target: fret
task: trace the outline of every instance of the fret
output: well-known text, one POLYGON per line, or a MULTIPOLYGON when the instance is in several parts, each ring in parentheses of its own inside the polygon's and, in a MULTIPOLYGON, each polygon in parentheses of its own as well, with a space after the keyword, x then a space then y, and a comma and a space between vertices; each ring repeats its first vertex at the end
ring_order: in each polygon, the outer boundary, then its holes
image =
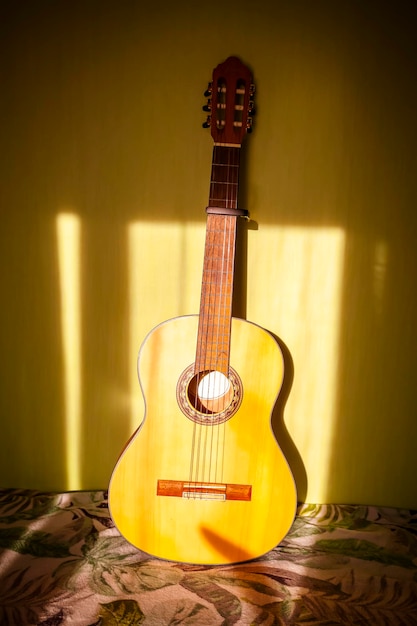
MULTIPOLYGON (((232 259, 228 258, 225 259, 217 254, 215 255, 211 253, 214 252, 219 252, 216 250, 214 251, 208 250, 207 259, 208 263, 216 264, 216 268, 215 269, 226 267, 230 267, 232 263, 232 259)), ((206 268, 210 271, 213 271, 213 265, 211 268, 206 268)))
POLYGON ((226 184, 228 183, 236 185, 238 184, 238 170, 234 169, 230 169, 229 167, 223 166, 219 169, 220 166, 213 167, 210 182, 213 183, 226 184))
MULTIPOLYGON (((232 259, 230 257, 228 258, 224 258, 222 257, 217 254, 215 255, 211 254, 210 255, 211 251, 209 248, 207 255, 207 259, 208 263, 216 264, 216 267, 213 269, 219 269, 226 267, 230 267, 232 263, 232 259)), ((212 271, 213 267, 214 266, 207 268, 208 271, 212 271)), ((227 246, 227 240, 224 245, 227 246)), ((218 252, 217 249, 216 252, 218 252)))
POLYGON ((220 289, 215 286, 212 289, 213 283, 210 284, 204 283, 204 289, 205 293, 204 295, 202 304, 209 303, 208 297, 212 300, 217 304, 216 300, 221 298, 224 304, 228 303, 232 297, 232 288, 227 291, 220 289))
POLYGON ((217 202, 223 202, 227 201, 232 203, 237 206, 237 195, 230 192, 234 190, 227 187, 222 187, 221 189, 217 188, 212 194, 210 198, 210 206, 218 206, 217 202))
MULTIPOLYGON (((223 202, 226 200, 232 201, 233 200, 236 204, 236 199, 228 198, 226 193, 226 197, 220 197, 212 196, 210 199, 210 206, 220 206, 216 203, 219 202, 223 202)), ((220 207, 223 208, 225 207, 220 207)))
POLYGON ((216 278, 222 275, 229 275, 232 264, 229 262, 225 262, 220 259, 216 259, 212 264, 220 264, 221 266, 220 268, 216 267, 213 267, 204 271, 203 280, 210 282, 211 279, 214 279, 213 283, 216 278))
POLYGON ((239 165, 240 164, 227 162, 227 163, 221 161, 215 162, 213 160, 212 167, 212 174, 214 170, 215 171, 219 171, 219 173, 223 172, 227 169, 229 169, 231 174, 235 175, 238 174, 239 170, 239 165))
MULTIPOLYGON (((202 284, 207 288, 211 286, 215 287, 218 293, 224 293, 225 295, 232 290, 232 286, 228 282, 228 278, 231 268, 226 271, 221 272, 221 271, 212 272, 210 276, 207 276, 207 272, 204 272, 202 284)), ((211 289, 209 292, 212 293, 211 289)))
MULTIPOLYGON (((224 295, 225 298, 232 293, 232 286, 227 283, 222 284, 215 280, 209 280, 204 277, 202 284, 204 287, 204 291, 209 294, 216 293, 219 295, 224 295)), ((221 277, 218 273, 217 275, 218 278, 221 277)))
POLYGON ((218 359, 220 356, 227 357, 228 353, 229 343, 228 339, 222 342, 218 342, 216 337, 215 345, 213 348, 213 338, 211 338, 211 341, 207 341, 203 344, 205 348, 204 352, 205 360, 206 361, 212 358, 218 359))
POLYGON ((239 182, 228 179, 229 180, 224 180, 224 181, 212 178, 211 183, 212 187, 215 186, 219 187, 220 189, 225 188, 232 187, 236 187, 237 189, 238 183, 239 182))
POLYGON ((203 281, 211 282, 215 282, 219 285, 225 285, 226 282, 225 277, 229 277, 232 269, 233 269, 233 263, 229 262, 223 262, 222 260, 218 260, 211 266, 213 267, 204 269, 203 274, 203 281), (215 267, 216 263, 219 266, 215 267))
POLYGON ((227 363, 228 358, 229 342, 225 342, 221 345, 216 345, 216 348, 214 348, 208 344, 205 346, 204 355, 200 362, 204 363, 208 366, 204 369, 211 369, 210 362, 218 363, 220 361, 227 363))
POLYGON ((204 298, 202 303, 201 310, 208 315, 211 314, 216 317, 216 321, 217 320, 221 319, 221 313, 228 310, 232 302, 232 296, 231 292, 227 297, 221 297, 220 294, 212 293, 214 294, 208 294, 208 297, 204 298))
MULTIPOLYGON (((227 297, 223 297, 223 295, 218 293, 213 293, 208 295, 208 297, 204 298, 201 304, 200 311, 206 314, 206 316, 212 316, 216 318, 216 322, 222 319, 222 315, 228 315, 228 310, 232 302, 232 296, 231 292, 227 297)), ((202 324, 207 322, 202 320, 202 324)))
MULTIPOLYGON (((205 330, 205 336, 210 335, 220 336, 223 335, 227 336, 228 330, 230 323, 229 314, 228 310, 224 315, 220 315, 216 310, 210 309, 211 310, 204 309, 203 312, 203 318, 201 322, 201 331, 205 330), (205 322, 204 317, 211 319, 205 322)), ((227 311, 228 307, 223 307, 223 311, 227 311)))
POLYGON ((221 240, 221 243, 213 243, 209 241, 207 242, 206 257, 209 260, 217 259, 221 259, 225 261, 225 262, 229 261, 230 263, 230 259, 224 257, 224 247, 228 245, 228 238, 226 238, 221 234, 219 238, 223 237, 221 240))
POLYGON ((211 241, 213 246, 216 246, 221 248, 223 247, 221 241, 221 239, 217 236, 220 235, 224 235, 225 233, 224 229, 222 229, 212 228, 206 235, 206 240, 211 241))
POLYGON ((228 371, 228 365, 227 358, 216 358, 212 357, 209 359, 195 362, 197 366, 199 372, 204 372, 216 370, 223 373, 228 371))
POLYGON ((210 254, 210 249, 207 256, 208 263, 210 263, 213 265, 206 270, 208 271, 220 271, 224 268, 231 267, 232 261, 229 257, 225 259, 217 255, 215 256, 210 254))
POLYGON ((228 357, 229 344, 229 340, 227 337, 223 342, 219 341, 215 336, 209 339, 201 345, 205 348, 204 349, 203 353, 205 362, 210 359, 214 358, 218 359, 221 354, 225 357, 228 357), (215 345, 213 348, 213 343, 215 345))
POLYGON ((203 290, 202 296, 213 296, 228 298, 226 297, 231 297, 233 291, 231 285, 222 285, 218 283, 212 282, 202 281, 202 292, 203 290))
MULTIPOLYGON (((226 328, 230 320, 228 316, 226 315, 222 315, 224 316, 219 315, 216 319, 217 324, 221 327, 223 327, 224 325, 226 328)), ((213 330, 214 328, 212 321, 212 320, 208 321, 204 321, 200 324, 202 329, 213 330)), ((226 337, 227 336, 225 333, 221 333, 226 337)))
POLYGON ((220 188, 231 186, 237 187, 239 182, 235 181, 234 181, 229 178, 226 180, 219 180, 215 178, 212 178, 210 182, 211 182, 212 186, 217 186, 220 188))
POLYGON ((224 353, 227 357, 229 348, 229 336, 223 336, 219 337, 215 334, 202 338, 201 347, 202 349, 201 353, 205 355, 205 358, 209 358, 211 356, 217 356, 221 353, 224 353))
POLYGON ((218 353, 223 351, 228 352, 229 342, 229 332, 227 327, 227 334, 223 333, 216 334, 215 332, 211 333, 206 329, 202 328, 203 335, 200 337, 201 341, 201 348, 203 348, 205 355, 209 350, 213 353, 218 353))
MULTIPOLYGON (((219 337, 223 336, 227 337, 229 332, 230 320, 228 314, 223 316, 217 315, 212 311, 204 311, 207 317, 213 318, 208 322, 204 321, 201 322, 201 331, 204 332, 204 337, 210 336, 214 336, 219 337)), ((203 334, 200 338, 203 339, 203 334)))
POLYGON ((219 208, 233 208, 231 209, 237 208, 237 201, 226 198, 213 198, 209 199, 211 200, 210 206, 215 206, 219 208))
POLYGON ((232 265, 229 263, 224 263, 221 261, 218 262, 222 264, 222 268, 213 268, 204 270, 203 275, 203 282, 210 283, 216 282, 220 285, 226 284, 221 279, 226 276, 226 277, 230 276, 230 270, 232 269, 232 265))
POLYGON ((217 370, 227 375, 229 363, 229 341, 221 347, 219 346, 216 350, 210 346, 204 346, 204 348, 196 358, 196 363, 199 367, 198 371, 217 370), (224 366, 225 371, 222 370, 220 366, 224 366))
POLYGON ((232 296, 231 292, 227 297, 222 297, 222 294, 212 293, 214 294, 209 294, 209 298, 203 300, 201 309, 203 309, 207 314, 211 313, 216 316, 216 320, 221 318, 220 312, 228 309, 232 302, 232 296))

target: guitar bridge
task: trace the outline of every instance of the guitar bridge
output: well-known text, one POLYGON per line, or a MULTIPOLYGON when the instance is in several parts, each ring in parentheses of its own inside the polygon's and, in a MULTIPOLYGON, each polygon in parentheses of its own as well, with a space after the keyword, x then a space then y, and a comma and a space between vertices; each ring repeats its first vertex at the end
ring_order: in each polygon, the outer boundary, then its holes
POLYGON ((207 482, 165 480, 157 480, 157 495, 163 496, 180 497, 190 499, 213 500, 223 501, 230 500, 250 501, 252 486, 250 485, 225 483, 207 482))

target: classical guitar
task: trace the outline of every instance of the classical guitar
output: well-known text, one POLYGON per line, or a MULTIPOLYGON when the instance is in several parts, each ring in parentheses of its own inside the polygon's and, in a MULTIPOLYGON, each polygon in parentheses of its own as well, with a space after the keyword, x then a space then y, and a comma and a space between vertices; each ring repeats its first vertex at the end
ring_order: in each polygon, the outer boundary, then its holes
POLYGON ((154 556, 170 560, 200 564, 222 564, 240 562, 260 556, 279 544, 289 529, 295 516, 296 494, 292 473, 271 429, 271 414, 279 393, 284 373, 283 357, 278 344, 271 334, 253 323, 232 317, 232 300, 237 220, 248 213, 238 207, 238 184, 241 143, 251 125, 254 89, 250 72, 237 58, 231 57, 215 68, 207 93, 209 117, 204 125, 210 127, 214 143, 199 315, 182 316, 162 323, 148 334, 139 352, 138 375, 146 407, 143 421, 124 449, 113 471, 109 489, 110 514, 121 534, 133 545, 154 556))

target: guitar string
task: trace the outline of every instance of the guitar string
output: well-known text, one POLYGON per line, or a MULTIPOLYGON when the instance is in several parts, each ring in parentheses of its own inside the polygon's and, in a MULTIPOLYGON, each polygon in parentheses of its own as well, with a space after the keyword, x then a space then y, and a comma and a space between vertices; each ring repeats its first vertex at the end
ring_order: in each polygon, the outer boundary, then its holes
MULTIPOLYGON (((201 367, 201 355, 197 382, 211 371, 223 373, 228 377, 230 386, 229 365, 229 358, 223 359, 230 356, 232 293, 232 283, 237 230, 237 218, 233 216, 223 216, 209 221, 214 223, 215 227, 209 231, 208 260, 206 267, 206 281, 208 280, 209 288, 205 287, 203 313, 211 319, 206 318, 200 340, 205 339, 204 368, 201 367), (219 257, 220 240, 218 235, 222 232, 223 236, 219 257), (229 317, 230 328, 226 330, 226 321, 229 317), (221 220, 223 228, 218 227, 221 220)), ((200 481, 222 480, 224 467, 226 423, 217 424, 211 423, 210 434, 208 425, 199 427, 197 466, 197 477, 200 472, 200 459, 201 461, 201 474, 200 481)), ((225 208, 237 208, 239 149, 215 146, 214 151, 211 198, 214 192, 223 199, 225 208), (219 180, 219 168, 226 167, 226 177, 223 170, 219 180), (219 185, 222 191, 219 195, 219 185)), ((205 409, 201 401, 201 410, 214 415, 219 413, 223 410, 228 399, 218 395, 218 390, 215 373, 206 385, 207 400, 205 409)))
MULTIPOLYGON (((228 358, 226 374, 230 382, 230 376, 229 372, 230 364, 231 333, 232 315, 232 302, 234 271, 234 258, 236 243, 236 237, 237 217, 231 217, 232 224, 232 228, 230 232, 228 266, 232 282, 227 285, 227 299, 224 306, 227 307, 228 321, 229 326, 228 333, 228 341, 227 350, 228 358)), ((231 174, 233 184, 230 187, 232 198, 232 209, 237 207, 237 187, 238 164, 239 148, 230 148, 230 154, 232 157, 232 167, 229 167, 229 174, 231 174)), ((224 422, 222 436, 222 474, 223 472, 224 461, 226 446, 226 437, 227 429, 226 424, 224 422)), ((232 388, 232 394, 234 393, 232 388)))
MULTIPOLYGON (((210 244, 208 250, 207 276, 208 288, 206 291, 208 298, 207 307, 205 310, 205 336, 206 334, 204 361, 204 371, 203 375, 210 377, 205 379, 206 394, 206 402, 203 411, 208 416, 210 413, 210 399, 212 391, 211 386, 212 357, 214 330, 213 317, 213 313, 216 309, 217 291, 216 276, 218 245, 218 220, 214 215, 210 220, 210 244)), ((210 481, 210 452, 206 452, 209 444, 209 434, 213 435, 207 423, 204 427, 204 441, 203 462, 201 472, 201 482, 210 481)), ((212 178, 213 182, 213 191, 218 189, 217 173, 218 152, 215 147, 214 153, 212 178)))
MULTIPOLYGON (((231 242, 234 217, 223 216, 223 235, 221 259, 217 259, 216 270, 220 277, 218 285, 219 300, 216 307, 217 319, 216 330, 216 340, 213 344, 215 351, 215 370, 225 375, 223 362, 227 350, 225 329, 225 324, 228 311, 228 299, 230 280, 230 264, 231 242)), ((214 480, 222 480, 223 470, 219 468, 219 458, 220 440, 224 443, 225 423, 220 423, 212 426, 212 431, 210 455, 210 477, 212 470, 212 461, 214 457, 214 480)), ((231 158, 232 152, 230 148, 226 148, 223 152, 222 164, 226 165, 226 177, 221 179, 226 183, 224 187, 225 191, 224 197, 226 208, 233 208, 233 187, 230 178, 232 168, 231 158), (226 153, 228 163, 224 163, 224 152, 226 153)), ((217 395, 213 407, 214 413, 220 413, 224 408, 225 397, 217 395)), ((215 394, 216 382, 213 378, 213 397, 215 394)), ((225 458, 223 450, 220 458, 225 458)))
MULTIPOLYGON (((214 219, 215 225, 215 232, 211 254, 212 262, 210 276, 210 321, 208 335, 207 371, 214 373, 208 378, 207 394, 208 398, 207 407, 207 412, 213 416, 218 413, 219 405, 219 400, 216 396, 216 372, 218 369, 217 354, 218 355, 219 331, 219 322, 218 313, 220 309, 222 297, 222 286, 223 274, 222 274, 225 252, 225 227, 224 218, 217 217, 214 219), (220 222, 222 222, 223 232, 223 240, 220 242, 220 222)), ((215 433, 217 429, 215 424, 211 423, 210 428, 206 426, 206 432, 209 437, 210 441, 205 459, 205 465, 207 480, 209 483, 212 477, 213 443, 215 433)), ((218 179, 219 163, 218 154, 220 150, 216 150, 215 168, 215 178, 218 179)), ((218 190, 219 181, 215 180, 218 190)))
MULTIPOLYGON (((227 262, 226 267, 227 274, 221 275, 227 277, 223 305, 223 318, 225 324, 227 315, 229 324, 231 325, 231 313, 232 304, 231 297, 233 273, 234 252, 236 241, 236 224, 237 218, 230 216, 228 220, 227 262)), ((235 208, 237 200, 237 186, 235 186, 236 163, 235 162, 236 150, 233 148, 228 148, 227 189, 229 195, 228 202, 230 208, 235 208)), ((221 457, 222 461, 220 469, 220 480, 223 481, 223 475, 227 427, 224 421, 218 428, 218 436, 217 447, 221 449, 221 457)), ((223 337, 223 343, 226 338, 229 343, 225 346, 227 351, 227 361, 225 374, 230 381, 228 368, 230 367, 230 336, 231 328, 229 328, 227 337, 223 337)), ((223 324, 223 333, 226 330, 223 324)))
MULTIPOLYGON (((209 227, 210 221, 209 215, 207 221, 207 225, 205 251, 205 255, 203 273, 203 281, 201 293, 201 298, 199 326, 205 322, 207 303, 207 272, 209 261, 209 253, 211 232, 209 227)), ((204 368, 202 360, 204 340, 207 346, 207 337, 204 337, 204 327, 200 327, 198 332, 199 340, 197 352, 198 359, 197 364, 198 370, 195 374, 195 407, 198 412, 203 412, 203 407, 198 392, 199 385, 202 377, 204 368)), ((194 421, 194 430, 196 431, 197 449, 195 464, 193 468, 193 480, 195 483, 199 482, 200 464, 200 460, 203 430, 202 424, 194 421)), ((193 498, 197 497, 196 491, 193 498)))
MULTIPOLYGON (((216 257, 218 253, 218 219, 214 216, 209 216, 208 221, 210 226, 208 230, 207 255, 206 270, 205 277, 204 300, 202 311, 204 315, 203 328, 201 333, 204 350, 203 360, 204 364, 202 368, 201 379, 208 375, 212 369, 213 329, 213 320, 210 313, 216 310, 216 298, 217 294, 216 275, 216 257)), ((199 476, 198 477, 199 482, 204 483, 207 472, 207 447, 208 425, 200 425, 199 429, 203 437, 204 445, 202 450, 200 450, 202 459, 201 468, 197 468, 199 476)), ((215 146, 213 152, 213 159, 211 191, 210 197, 218 195, 219 183, 217 174, 219 158, 219 149, 215 146)), ((201 400, 200 410, 208 415, 210 406, 209 401, 204 407, 204 401, 201 400)), ((208 400, 210 399, 211 389, 207 388, 207 378, 206 384, 208 400)), ((197 386, 200 382, 200 373, 198 374, 197 386)), ((210 466, 207 480, 210 481, 210 466)), ((212 378, 208 379, 210 388, 212 378)))
MULTIPOLYGON (((204 316, 206 293, 206 289, 204 285, 205 278, 204 273, 206 269, 206 254, 208 250, 210 229, 207 227, 206 232, 204 265, 203 270, 203 279, 202 283, 199 324, 196 351, 196 362, 193 374, 195 389, 192 390, 194 395, 194 407, 199 412, 201 408, 198 393, 198 388, 200 381, 201 360, 203 341, 203 334, 200 327, 202 315, 204 316)), ((189 483, 197 482, 200 457, 201 443, 201 436, 202 432, 201 425, 197 421, 193 421, 192 448, 190 460, 189 483)), ((196 495, 191 491, 189 497, 196 497, 196 495)))
MULTIPOLYGON (((217 358, 219 341, 220 319, 216 320, 215 315, 220 316, 223 286, 223 278, 225 251, 225 237, 228 229, 223 228, 223 238, 221 254, 219 248, 219 236, 220 232, 219 225, 220 218, 214 217, 210 221, 209 237, 207 253, 208 257, 206 267, 206 286, 204 290, 205 298, 203 309, 206 317, 211 311, 211 315, 204 320, 204 329, 205 347, 203 377, 205 373, 218 370, 217 358), (217 328, 217 337, 213 334, 217 328), (221 259, 222 266, 218 267, 221 259)), ((214 437, 219 428, 212 424, 210 430, 208 424, 204 427, 200 425, 199 449, 198 462, 201 458, 201 469, 197 464, 198 481, 202 483, 211 479, 213 456, 213 445, 214 437)), ((205 407, 201 406, 202 412, 214 414, 218 412, 220 402, 215 396, 215 374, 206 380, 207 401, 205 407)), ((214 152, 213 190, 218 191, 219 187, 218 173, 219 169, 219 163, 223 164, 222 151, 216 148, 214 152)), ((224 194, 225 186, 223 186, 222 195, 226 195, 225 202, 228 206, 228 188, 226 184, 226 194, 224 194)))
MULTIPOLYGON (((199 384, 204 376, 204 372, 207 371, 207 349, 210 344, 209 339, 209 334, 208 314, 211 304, 211 296, 212 282, 209 278, 213 268, 213 221, 209 215, 207 219, 207 226, 205 252, 205 260, 203 272, 203 286, 201 296, 202 298, 200 316, 199 323, 203 325, 199 330, 199 339, 197 349, 198 363, 197 361, 198 370, 195 374, 195 407, 197 411, 204 413, 203 401, 199 398, 198 391, 199 384), (205 350, 202 349, 205 343, 205 350)), ((204 470, 204 454, 203 447, 204 435, 207 431, 201 423, 194 422, 193 447, 196 448, 192 456, 191 463, 191 479, 196 483, 202 484, 204 480, 200 467, 200 461, 204 470)), ((215 171, 213 167, 210 197, 212 197, 215 189, 215 178, 213 175, 215 171)), ((216 162, 216 157, 217 151, 215 146, 213 152, 213 166, 216 162)))
MULTIPOLYGON (((213 246, 213 261, 212 268, 217 280, 213 276, 214 290, 214 302, 210 303, 217 318, 211 327, 212 338, 208 343, 211 348, 208 369, 224 373, 224 357, 228 355, 230 334, 225 327, 226 320, 230 315, 230 282, 234 253, 234 247, 236 232, 236 216, 223 216, 222 220, 223 224, 222 232, 221 253, 219 257, 219 247, 220 241, 213 246), (214 338, 214 329, 216 329, 216 338, 214 338)), ((226 424, 212 424, 210 432, 211 436, 208 461, 204 450, 203 460, 204 464, 208 463, 207 480, 221 481, 223 476, 226 424)), ((234 208, 236 200, 236 188, 234 184, 234 168, 236 164, 232 158, 235 151, 227 148, 222 151, 222 166, 226 165, 226 179, 221 178, 226 184, 223 188, 223 197, 226 208, 234 208), (226 151, 227 161, 225 164, 224 152, 226 151)), ((225 408, 224 404, 225 398, 217 395, 216 380, 213 376, 209 383, 211 388, 207 394, 210 398, 214 398, 211 409, 214 414, 219 413, 225 408)), ((210 290, 210 294, 213 298, 213 291, 210 290)), ((227 370, 225 374, 229 378, 227 370)))
MULTIPOLYGON (((234 276, 235 253, 236 249, 237 226, 238 218, 234 216, 230 218, 232 223, 230 232, 228 249, 229 253, 228 262, 229 274, 231 281, 227 286, 227 299, 231 299, 229 302, 225 301, 225 306, 227 311, 229 328, 227 337, 228 341, 227 350, 228 359, 227 366, 227 375, 230 385, 230 369, 232 316, 234 276)), ((238 202, 238 184, 239 170, 240 148, 230 148, 230 154, 232 157, 232 166, 228 168, 231 174, 233 183, 230 187, 232 198, 231 208, 237 208, 238 202)), ((222 474, 223 472, 224 462, 226 447, 226 439, 227 427, 226 422, 223 424, 222 443, 222 474)), ((231 393, 233 398, 234 391, 232 388, 231 393)))
MULTIPOLYGON (((225 325, 227 309, 227 295, 230 276, 230 252, 231 236, 233 217, 224 216, 222 219, 223 223, 223 233, 221 261, 217 261, 217 268, 219 272, 219 284, 218 286, 219 298, 216 309, 217 315, 217 334, 215 344, 215 370, 225 375, 223 364, 226 338, 225 333, 225 325)), ((231 162, 231 148, 228 147, 223 150, 222 162, 226 167, 226 177, 222 176, 222 179, 225 183, 224 188, 225 204, 226 208, 233 208, 233 199, 232 188, 230 184, 231 162), (224 158, 226 152, 227 159, 224 158)), ((221 438, 224 442, 225 423, 220 423, 213 427, 212 432, 212 444, 211 455, 215 446, 215 452, 214 475, 218 480, 222 480, 222 472, 218 472, 219 448, 221 438)), ((217 414, 224 408, 225 396, 217 396, 214 409, 217 414)), ((215 385, 215 379, 212 384, 215 385)))
MULTIPOLYGON (((224 333, 224 322, 222 322, 222 313, 224 321, 225 307, 225 302, 227 283, 225 273, 227 271, 230 240, 230 218, 223 217, 224 226, 221 258, 217 260, 216 266, 220 277, 218 289, 219 295, 218 301, 216 305, 217 318, 216 329, 216 339, 213 343, 215 347, 215 371, 222 373, 222 368, 224 333)), ((210 474, 211 472, 211 460, 213 456, 213 450, 214 446, 218 451, 218 445, 221 428, 221 424, 212 427, 211 436, 210 465, 210 474)), ((220 413, 222 407, 223 397, 217 395, 213 407, 214 413, 220 413)), ((212 394, 214 398, 216 390, 216 381, 213 377, 212 386, 212 394)), ((215 460, 214 475, 217 476, 217 457, 215 454, 215 460)), ((228 187, 226 187, 226 207, 228 203, 228 187)))
MULTIPOLYGON (((203 412, 203 404, 198 397, 198 386, 205 372, 211 371, 214 363, 214 371, 222 371, 221 354, 224 348, 230 348, 230 328, 229 335, 224 336, 226 313, 232 313, 228 308, 228 300, 231 296, 230 289, 230 281, 225 279, 226 275, 230 280, 230 272, 234 270, 229 265, 234 262, 234 252, 231 245, 234 233, 233 248, 236 240, 236 217, 228 217, 223 218, 224 222, 221 263, 221 267, 219 271, 218 238, 210 228, 208 234, 209 239, 207 247, 208 259, 206 266, 209 289, 205 286, 202 295, 204 300, 201 307, 206 317, 209 310, 217 312, 217 324, 208 323, 207 316, 205 320, 203 331, 199 333, 200 338, 197 353, 199 357, 199 366, 196 378, 196 408, 203 412), (204 335, 206 346, 204 357, 204 368, 201 368, 201 351, 204 335), (217 327, 217 337, 214 343, 214 327, 217 327), (225 339, 229 339, 229 345, 225 346, 225 339), (215 364, 213 357, 213 347, 215 351, 215 364), (217 279, 220 271, 220 285, 217 279), (221 329, 221 341, 218 340, 221 329), (213 284, 214 286, 214 301, 213 298, 213 284), (208 354, 208 345, 211 349, 208 354), (223 314, 223 324, 221 319, 223 314)), ((230 157, 235 155, 235 150, 228 147, 221 150, 214 146, 213 173, 211 187, 211 198, 215 189, 218 190, 219 182, 216 175, 219 169, 219 152, 221 157, 221 166, 226 165, 226 179, 222 194, 226 208, 234 208, 237 203, 237 187, 235 177, 235 168, 238 164, 230 157), (224 151, 227 155, 227 165, 224 161, 224 151), (231 181, 229 175, 233 173, 231 181)), ((201 483, 205 480, 204 472, 207 465, 207 437, 208 429, 194 423, 190 469, 190 477, 193 478, 193 468, 197 482, 200 471, 200 456, 202 467, 201 483)), ((213 456, 214 453, 214 479, 218 477, 220 439, 223 443, 221 453, 221 466, 220 475, 223 475, 225 439, 225 423, 216 425, 212 423, 208 467, 208 481, 211 477, 213 456)), ((211 410, 212 414, 219 413, 224 399, 217 396, 213 402, 206 407, 207 412, 211 410)), ((208 399, 214 398, 216 389, 216 380, 215 375, 209 379, 208 399)), ((209 220, 215 222, 219 220, 209 220)))
MULTIPOLYGON (((221 329, 221 346, 217 345, 217 359, 224 360, 223 352, 225 347, 225 325, 227 310, 228 287, 230 278, 230 250, 232 225, 235 218, 231 217, 224 217, 226 227, 224 233, 220 290, 222 301, 219 306, 218 313, 218 336, 221 329)), ((233 208, 233 189, 230 184, 232 148, 226 148, 227 161, 226 172, 226 208, 233 208)), ((224 458, 224 436, 226 427, 224 422, 216 426, 216 473, 220 482, 223 478, 223 474, 222 467, 218 473, 219 446, 223 440, 222 453, 222 458, 224 458)), ((218 369, 223 370, 222 363, 216 363, 218 369)), ((228 371, 222 371, 224 375, 228 376, 228 371)), ((225 401, 223 397, 218 403, 225 401)))

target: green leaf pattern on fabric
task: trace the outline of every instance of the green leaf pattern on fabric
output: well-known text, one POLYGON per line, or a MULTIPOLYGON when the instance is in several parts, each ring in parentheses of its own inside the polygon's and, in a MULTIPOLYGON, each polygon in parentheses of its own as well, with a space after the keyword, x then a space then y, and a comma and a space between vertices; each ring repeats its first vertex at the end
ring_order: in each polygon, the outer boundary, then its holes
POLYGON ((174 626, 255 626, 328 625, 417 626, 417 512, 376 507, 308 504, 299 508, 292 529, 282 543, 268 554, 251 562, 225 566, 201 566, 156 560, 129 545, 115 529, 109 516, 105 491, 52 494, 20 490, 1 490, 0 498, 0 624, 15 626, 30 624, 38 626, 156 626, 167 624, 174 626))
POLYGON ((136 601, 132 600, 120 600, 101 605, 100 614, 100 626, 133 626, 141 624, 145 617, 136 601))

